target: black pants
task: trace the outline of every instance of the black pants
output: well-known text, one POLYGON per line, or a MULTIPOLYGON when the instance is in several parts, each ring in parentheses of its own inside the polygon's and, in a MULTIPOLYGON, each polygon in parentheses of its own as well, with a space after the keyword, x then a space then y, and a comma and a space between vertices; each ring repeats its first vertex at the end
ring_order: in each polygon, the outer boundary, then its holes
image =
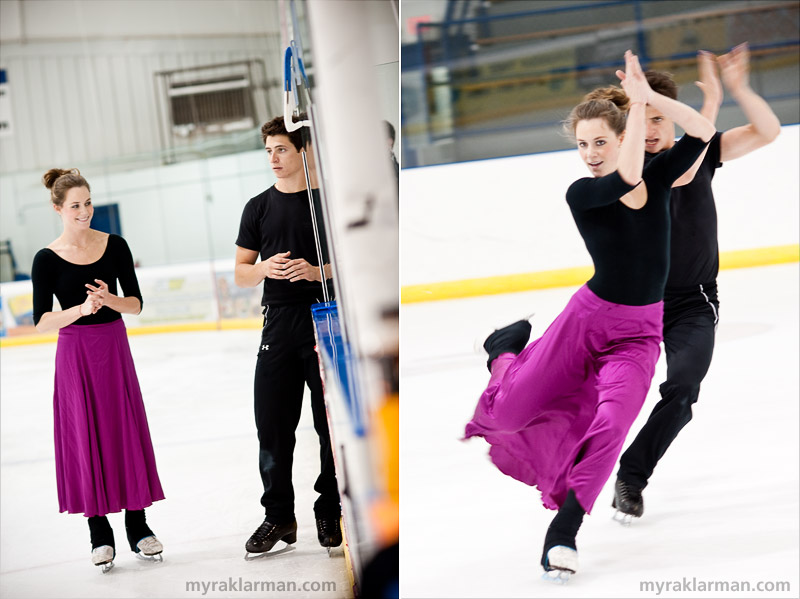
POLYGON ((664 341, 667 365, 667 379, 659 388, 662 398, 656 405, 645 424, 632 443, 622 455, 618 475, 621 480, 640 488, 646 487, 656 465, 681 430, 692 419, 692 405, 697 401, 701 383, 707 372, 712 358, 719 307, 716 282, 690 290, 665 293, 664 314, 664 341))
POLYGON ((269 306, 265 310, 263 327, 255 374, 254 394, 255 416, 259 442, 259 464, 264 490, 261 501, 269 521, 278 525, 295 521, 292 475, 293 455, 296 441, 295 433, 300 417, 305 384, 310 388, 313 420, 320 444, 320 474, 313 488, 320 494, 314 505, 315 517, 320 518, 338 517, 341 511, 318 359, 315 349, 314 330, 309 303, 269 306))

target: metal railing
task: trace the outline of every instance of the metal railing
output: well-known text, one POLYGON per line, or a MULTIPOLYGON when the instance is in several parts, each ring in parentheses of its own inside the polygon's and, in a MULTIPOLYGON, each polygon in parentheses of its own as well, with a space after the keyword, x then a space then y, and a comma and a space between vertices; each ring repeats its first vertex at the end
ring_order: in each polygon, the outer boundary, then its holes
POLYGON ((638 54, 644 67, 672 72, 680 88, 682 100, 698 105, 700 99, 692 84, 696 77, 696 53, 700 48, 720 54, 747 40, 751 48, 751 84, 762 97, 783 107, 782 121, 796 122, 800 34, 800 4, 791 1, 718 3, 646 2, 635 0, 573 4, 545 10, 518 10, 525 2, 506 3, 515 10, 505 14, 491 14, 492 3, 450 2, 445 20, 438 23, 422 22, 417 25, 418 41, 405 49, 402 76, 403 99, 403 167, 565 148, 564 142, 552 136, 545 142, 538 140, 517 141, 498 153, 499 140, 494 139, 485 155, 473 147, 478 136, 496 138, 509 132, 538 131, 553 126, 592 88, 618 81, 613 72, 623 65, 622 56, 628 47, 638 54))

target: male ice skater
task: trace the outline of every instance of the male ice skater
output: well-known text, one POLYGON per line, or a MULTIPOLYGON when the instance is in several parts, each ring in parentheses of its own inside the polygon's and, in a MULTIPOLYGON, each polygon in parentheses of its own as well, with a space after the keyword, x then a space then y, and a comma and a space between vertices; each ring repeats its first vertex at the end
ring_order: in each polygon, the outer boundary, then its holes
MULTIPOLYGON (((717 133, 695 165, 674 184, 671 195, 672 222, 670 268, 664 298, 664 341, 667 364, 667 379, 660 387, 661 399, 632 443, 621 456, 612 506, 630 517, 641 517, 644 509, 642 494, 658 462, 680 431, 692 419, 692 405, 697 401, 701 382, 707 373, 712 358, 719 307, 716 280, 719 268, 716 208, 711 183, 716 169, 726 162, 743 156, 774 141, 780 132, 780 122, 767 103, 749 87, 749 49, 745 43, 718 58, 707 52, 701 52, 698 57, 700 80, 698 84, 705 96, 701 114, 714 123, 724 94, 716 70, 718 63, 723 83, 749 120, 749 124, 717 133)), ((646 161, 675 144, 674 123, 649 105, 646 109, 647 125, 645 149, 646 161)), ((677 99, 677 87, 669 74, 648 70, 646 77, 652 89, 673 99, 677 99)))
MULTIPOLYGON (((310 307, 323 299, 322 284, 328 285, 330 298, 333 292, 322 223, 319 227, 323 250, 324 283, 319 269, 303 159, 304 148, 302 128, 292 132, 286 130, 283 117, 276 117, 262 126, 262 137, 277 183, 247 203, 242 214, 236 249, 235 282, 242 287, 253 287, 263 283, 263 325, 255 372, 255 416, 259 442, 259 464, 264 490, 261 500, 266 517, 246 543, 248 553, 266 553, 280 540, 290 544, 296 542, 297 524, 294 509, 292 470, 295 433, 299 421, 305 384, 309 386, 314 426, 319 437, 321 470, 313 488, 320 494, 314 505, 319 543, 326 548, 341 545, 340 504, 317 355, 310 307)), ((316 190, 312 190, 317 206, 320 200, 316 190)))

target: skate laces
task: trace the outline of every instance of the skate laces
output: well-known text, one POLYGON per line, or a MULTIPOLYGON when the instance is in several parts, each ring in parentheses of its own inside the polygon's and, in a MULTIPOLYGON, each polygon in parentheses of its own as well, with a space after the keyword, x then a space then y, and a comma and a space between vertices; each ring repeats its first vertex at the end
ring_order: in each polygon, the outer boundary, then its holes
POLYGON ((321 535, 330 536, 336 535, 339 531, 339 519, 337 518, 335 519, 317 519, 316 521, 318 533, 321 535))
POLYGON ((274 530, 278 528, 279 525, 268 522, 266 519, 257 529, 252 536, 255 541, 261 543, 268 539, 274 530))
POLYGON ((624 481, 620 480, 618 487, 620 498, 625 501, 634 502, 640 501, 641 497, 641 491, 630 485, 624 481))

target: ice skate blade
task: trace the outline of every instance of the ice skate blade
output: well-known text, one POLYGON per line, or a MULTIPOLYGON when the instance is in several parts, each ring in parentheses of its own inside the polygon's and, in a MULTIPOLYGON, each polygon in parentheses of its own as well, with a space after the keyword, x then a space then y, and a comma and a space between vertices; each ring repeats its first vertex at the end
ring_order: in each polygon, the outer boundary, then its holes
POLYGON ((108 573, 114 566, 114 561, 104 563, 95 565, 101 568, 101 572, 104 574, 108 573))
POLYGON ((145 555, 140 552, 135 554, 136 558, 140 560, 150 562, 159 563, 163 562, 163 555, 160 553, 152 555, 145 555))
POLYGON ((618 509, 612 517, 613 520, 619 523, 623 526, 628 527, 632 524, 634 516, 630 514, 626 514, 618 509))
POLYGON ((542 579, 550 583, 563 585, 567 583, 574 572, 568 570, 552 569, 554 570, 547 571, 542 575, 542 579))
POLYGON ((265 552, 258 553, 254 553, 246 552, 244 559, 247 561, 252 561, 271 557, 290 552, 295 549, 295 545, 286 544, 284 547, 278 550, 272 550, 265 552))

